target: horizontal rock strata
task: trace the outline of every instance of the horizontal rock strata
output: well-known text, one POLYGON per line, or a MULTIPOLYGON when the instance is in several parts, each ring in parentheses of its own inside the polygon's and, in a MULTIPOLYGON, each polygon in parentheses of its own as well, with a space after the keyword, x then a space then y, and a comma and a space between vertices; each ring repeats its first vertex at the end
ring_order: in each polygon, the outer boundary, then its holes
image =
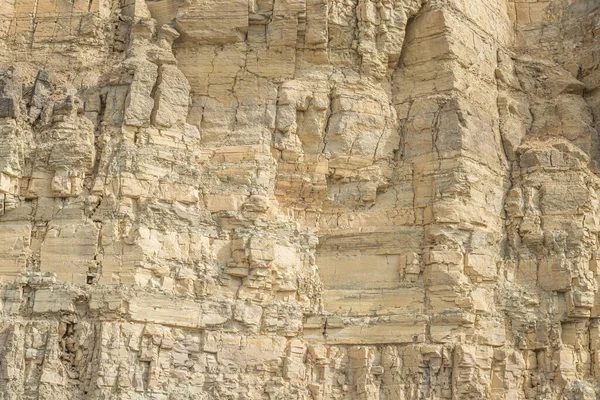
POLYGON ((59 399, 189 399, 422 400, 503 399, 590 400, 600 398, 600 1, 591 0, 0 0, 0 398, 8 400, 59 399))

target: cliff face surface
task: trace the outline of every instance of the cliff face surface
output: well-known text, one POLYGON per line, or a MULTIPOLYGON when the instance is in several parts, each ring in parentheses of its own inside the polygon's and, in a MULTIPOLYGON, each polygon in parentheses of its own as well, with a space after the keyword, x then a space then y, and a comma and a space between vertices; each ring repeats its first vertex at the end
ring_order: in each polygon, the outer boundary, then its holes
POLYGON ((0 2, 0 387, 1 399, 313 399, 415 400, 428 399, 544 399, 591 400, 600 397, 600 2, 591 0, 4 0, 0 2))

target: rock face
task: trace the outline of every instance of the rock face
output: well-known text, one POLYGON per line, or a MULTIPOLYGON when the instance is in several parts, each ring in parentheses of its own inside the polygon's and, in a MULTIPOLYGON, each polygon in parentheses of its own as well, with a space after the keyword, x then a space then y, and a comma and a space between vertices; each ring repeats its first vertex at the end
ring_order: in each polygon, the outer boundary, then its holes
POLYGON ((600 2, 591 0, 0 0, 0 394, 2 399, 313 399, 415 400, 428 399, 545 399, 592 400, 600 397, 600 2))

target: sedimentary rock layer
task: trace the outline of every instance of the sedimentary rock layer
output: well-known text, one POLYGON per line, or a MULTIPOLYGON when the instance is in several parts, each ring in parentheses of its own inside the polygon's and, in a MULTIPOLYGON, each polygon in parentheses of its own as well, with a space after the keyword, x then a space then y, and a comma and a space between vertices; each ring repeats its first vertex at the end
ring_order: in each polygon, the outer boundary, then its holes
POLYGON ((600 170, 600 2, 593 0, 0 0, 0 391, 2 399, 380 399, 566 399, 590 400, 600 397, 600 170))

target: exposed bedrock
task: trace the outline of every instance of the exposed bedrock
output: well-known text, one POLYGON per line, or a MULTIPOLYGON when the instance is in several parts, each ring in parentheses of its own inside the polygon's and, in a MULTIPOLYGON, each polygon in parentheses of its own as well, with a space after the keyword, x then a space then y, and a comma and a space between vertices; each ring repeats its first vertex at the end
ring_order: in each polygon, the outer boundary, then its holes
POLYGON ((192 399, 419 400, 506 399, 589 400, 600 398, 600 2, 593 0, 0 0, 0 399, 64 399, 192 399))

